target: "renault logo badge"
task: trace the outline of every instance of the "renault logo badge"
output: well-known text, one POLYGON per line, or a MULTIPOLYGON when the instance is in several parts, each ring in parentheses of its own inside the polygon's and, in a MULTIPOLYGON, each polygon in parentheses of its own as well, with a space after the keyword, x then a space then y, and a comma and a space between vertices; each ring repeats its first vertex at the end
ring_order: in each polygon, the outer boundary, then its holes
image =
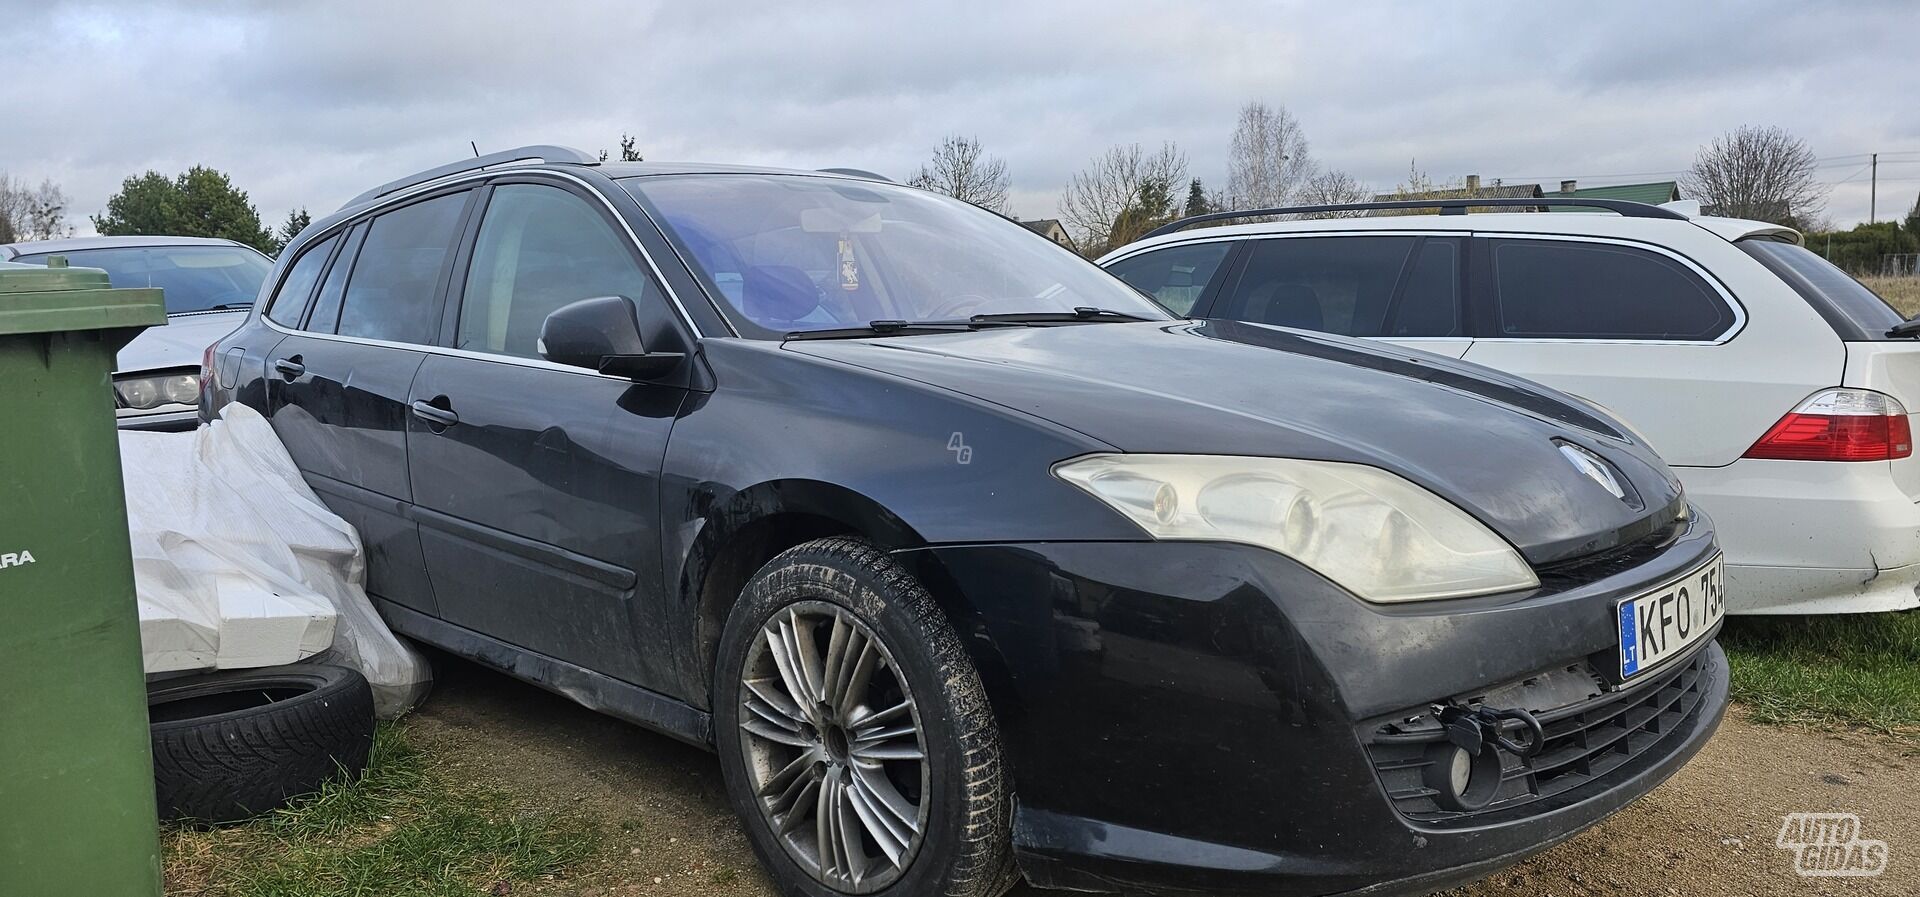
POLYGON ((1592 452, 1572 444, 1560 443, 1558 449, 1574 468, 1597 483, 1615 497, 1624 500, 1625 492, 1609 465, 1592 452))

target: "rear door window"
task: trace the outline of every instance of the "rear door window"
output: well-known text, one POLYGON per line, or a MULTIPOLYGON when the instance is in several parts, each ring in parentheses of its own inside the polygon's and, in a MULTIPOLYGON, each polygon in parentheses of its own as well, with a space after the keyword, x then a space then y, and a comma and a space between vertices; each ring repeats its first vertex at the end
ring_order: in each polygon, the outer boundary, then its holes
POLYGON ((295 261, 266 308, 264 315, 276 323, 289 327, 297 327, 324 269, 328 258, 340 238, 336 235, 306 249, 295 261))
POLYGON ((337 331, 341 335, 413 344, 430 344, 438 332, 437 300, 443 274, 454 248, 468 193, 461 192, 414 203, 373 218, 353 265, 342 300, 337 331))
POLYGON ((1490 238, 1489 242, 1498 336, 1507 338, 1711 341, 1723 336, 1737 320, 1733 310, 1713 288, 1681 262, 1654 251, 1614 244, 1570 241, 1490 238))
POLYGON ((1775 240, 1749 238, 1736 244, 1787 283, 1832 324, 1843 340, 1859 341, 1888 339, 1885 332, 1905 319, 1881 297, 1826 259, 1798 244, 1775 240))
POLYGON ((332 333, 336 331, 340 313, 341 303, 349 273, 353 266, 358 247, 367 227, 362 222, 342 238, 344 242, 335 260, 329 268, 318 294, 304 329, 311 332, 332 333))
POLYGON ((1138 290, 1150 296, 1177 315, 1188 315, 1235 244, 1229 240, 1215 240, 1207 242, 1185 244, 1141 253, 1111 264, 1107 270, 1138 290))
POLYGON ((1461 281, 1461 240, 1454 238, 1423 237, 1387 321, 1386 337, 1441 337, 1462 335, 1460 307, 1461 281))
MULTIPOLYGON (((1424 333, 1388 333, 1388 322, 1402 270, 1420 238, 1413 236, 1336 236, 1275 238, 1252 241, 1242 274, 1214 317, 1356 336, 1445 335, 1424 333)), ((1425 273, 1428 283, 1419 301, 1430 305, 1435 301, 1432 286, 1442 262, 1437 261, 1425 273)))

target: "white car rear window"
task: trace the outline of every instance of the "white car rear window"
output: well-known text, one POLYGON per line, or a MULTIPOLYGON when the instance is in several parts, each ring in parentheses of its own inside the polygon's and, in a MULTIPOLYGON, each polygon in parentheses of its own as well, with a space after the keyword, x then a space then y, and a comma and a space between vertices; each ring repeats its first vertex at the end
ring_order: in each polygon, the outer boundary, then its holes
POLYGON ((1737 244, 1789 284, 1836 328, 1843 340, 1856 341, 1887 339, 1886 331, 1905 319, 1877 294, 1817 254, 1797 244, 1769 239, 1745 239, 1737 244))

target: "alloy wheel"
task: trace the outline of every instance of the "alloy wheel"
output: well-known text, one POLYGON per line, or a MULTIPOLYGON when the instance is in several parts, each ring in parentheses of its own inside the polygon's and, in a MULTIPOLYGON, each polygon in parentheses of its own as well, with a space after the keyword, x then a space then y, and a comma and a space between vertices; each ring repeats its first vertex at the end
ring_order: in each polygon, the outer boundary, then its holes
POLYGON ((834 604, 809 601, 782 608, 757 632, 741 676, 741 745, 759 808, 788 855, 820 883, 847 893, 871 893, 892 884, 910 865, 922 842, 927 819, 928 765, 918 710, 907 683, 884 643, 850 612, 834 604))

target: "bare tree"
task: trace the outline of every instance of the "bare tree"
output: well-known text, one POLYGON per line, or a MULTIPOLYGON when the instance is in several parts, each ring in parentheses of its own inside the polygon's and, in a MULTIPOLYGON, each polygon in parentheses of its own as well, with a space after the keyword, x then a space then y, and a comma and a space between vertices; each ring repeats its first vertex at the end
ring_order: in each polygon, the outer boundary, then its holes
MULTIPOLYGON (((1464 184, 1456 180, 1437 182, 1426 172, 1418 168, 1417 160, 1410 160, 1408 174, 1406 180, 1396 185, 1386 199, 1393 200, 1425 199, 1469 196, 1469 192, 1464 184)), ((1408 209, 1378 210, 1367 213, 1371 216, 1396 216, 1429 214, 1432 209, 1408 209)))
POLYGON ((1447 190, 1456 189, 1457 185, 1451 182, 1445 183, 1436 182, 1424 171, 1418 168, 1416 159, 1410 159, 1409 172, 1405 181, 1395 186, 1391 197, 1395 199, 1404 199, 1417 198, 1447 190))
POLYGON ((943 139, 928 165, 923 166, 907 181, 912 186, 954 197, 996 212, 1007 214, 1009 210, 1010 177, 1005 161, 997 157, 985 155, 977 138, 952 135, 943 139))
MULTIPOLYGON (((1297 198, 1300 205, 1334 205, 1366 202, 1372 198, 1371 191, 1346 172, 1334 169, 1326 169, 1312 176, 1298 192, 1297 198)), ((1334 218, 1357 217, 1364 215, 1365 211, 1340 211, 1307 214, 1307 218, 1334 218)))
POLYGON ((1060 203, 1060 214, 1082 252, 1093 258, 1132 240, 1178 213, 1174 190, 1186 179, 1187 159, 1174 143, 1169 142, 1150 154, 1140 144, 1116 145, 1093 159, 1085 170, 1074 175, 1060 203))
POLYGON ((0 172, 0 243, 51 239, 71 232, 64 224, 67 201, 63 190, 48 178, 37 187, 30 187, 25 181, 18 181, 0 172))
POLYGON ((1244 209, 1285 206, 1304 185, 1315 171, 1306 136, 1300 124, 1284 106, 1268 107, 1264 102, 1254 101, 1242 106, 1231 142, 1226 193, 1233 208, 1244 209))
MULTIPOLYGON (((634 162, 645 161, 637 148, 637 137, 628 135, 623 132, 620 139, 620 162, 634 162)), ((609 161, 609 152, 603 148, 599 153, 599 158, 601 162, 609 161)))
POLYGON ((1742 126, 1701 148, 1688 173, 1681 178, 1682 190, 1718 215, 1759 220, 1799 227, 1818 220, 1824 208, 1827 191, 1816 182, 1816 157, 1804 142, 1781 127, 1742 126))

